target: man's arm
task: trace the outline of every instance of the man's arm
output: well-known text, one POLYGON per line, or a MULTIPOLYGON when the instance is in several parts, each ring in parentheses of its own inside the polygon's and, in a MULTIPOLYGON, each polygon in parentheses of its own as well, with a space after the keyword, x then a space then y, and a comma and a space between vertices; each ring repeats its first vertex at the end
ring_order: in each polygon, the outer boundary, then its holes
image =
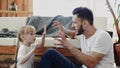
POLYGON ((67 47, 67 48, 73 55, 76 59, 85 65, 89 68, 94 68, 104 56, 104 54, 101 54, 96 52, 92 52, 88 55, 87 55, 83 53, 77 48, 71 45, 72 46, 67 47))
POLYGON ((76 33, 75 35, 75 31, 67 30, 66 28, 65 35, 68 35, 66 36, 72 39, 75 39, 76 33))
POLYGON ((58 29, 66 34, 64 35, 66 35, 71 38, 75 38, 75 33, 76 35, 75 31, 70 30, 66 29, 63 25, 61 25, 59 21, 54 21, 53 25, 55 29, 56 28, 60 28, 58 29))
POLYGON ((104 54, 102 54, 95 52, 91 52, 89 55, 85 54, 82 52, 77 48, 70 43, 69 43, 65 37, 63 32, 60 32, 59 35, 61 38, 62 39, 55 39, 58 40, 60 43, 56 45, 60 45, 68 49, 79 62, 85 65, 89 68, 94 68, 100 61, 104 56, 104 54))

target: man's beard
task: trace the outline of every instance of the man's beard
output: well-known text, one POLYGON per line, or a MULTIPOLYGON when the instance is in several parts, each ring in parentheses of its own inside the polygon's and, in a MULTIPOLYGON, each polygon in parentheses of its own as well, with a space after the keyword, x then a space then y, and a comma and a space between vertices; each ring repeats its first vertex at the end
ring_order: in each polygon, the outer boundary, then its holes
POLYGON ((83 34, 84 31, 82 25, 81 25, 78 31, 77 35, 79 35, 83 34))

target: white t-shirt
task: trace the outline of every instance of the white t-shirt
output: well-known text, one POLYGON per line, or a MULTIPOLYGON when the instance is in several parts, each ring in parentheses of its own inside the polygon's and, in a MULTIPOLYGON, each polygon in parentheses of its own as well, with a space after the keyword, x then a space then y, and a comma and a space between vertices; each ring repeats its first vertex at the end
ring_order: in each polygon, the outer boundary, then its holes
POLYGON ((17 64, 17 68, 33 68, 34 64, 33 66, 34 62, 34 54, 28 59, 29 60, 24 63, 25 64, 20 64, 19 61, 21 58, 31 51, 31 50, 33 46, 28 47, 22 44, 23 45, 20 45, 18 52, 17 60, 18 60, 17 64))
MULTIPOLYGON (((87 54, 88 56, 91 51, 92 51, 103 54, 105 55, 101 61, 100 60, 99 64, 97 64, 95 68, 113 68, 114 59, 113 50, 113 45, 112 40, 109 34, 106 32, 102 30, 97 30, 94 35, 87 39, 86 39, 84 35, 81 35, 76 38, 80 40, 80 47, 83 53, 87 54)), ((84 64, 83 67, 83 68, 87 68, 84 64)))

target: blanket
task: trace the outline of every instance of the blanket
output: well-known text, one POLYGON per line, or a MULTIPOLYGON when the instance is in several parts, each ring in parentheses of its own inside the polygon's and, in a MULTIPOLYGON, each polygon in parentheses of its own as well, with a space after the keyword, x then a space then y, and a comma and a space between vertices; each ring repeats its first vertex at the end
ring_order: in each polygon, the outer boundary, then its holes
POLYGON ((26 21, 26 25, 31 25, 35 27, 37 36, 41 36, 43 32, 43 28, 44 26, 42 25, 46 24, 47 28, 46 30, 47 30, 46 36, 52 37, 56 36, 56 31, 57 33, 58 29, 54 29, 52 25, 53 23, 53 21, 58 21, 65 27, 69 29, 73 29, 71 27, 72 22, 71 21, 72 17, 71 16, 65 17, 61 15, 58 15, 54 17, 48 17, 34 16, 28 17, 26 21))

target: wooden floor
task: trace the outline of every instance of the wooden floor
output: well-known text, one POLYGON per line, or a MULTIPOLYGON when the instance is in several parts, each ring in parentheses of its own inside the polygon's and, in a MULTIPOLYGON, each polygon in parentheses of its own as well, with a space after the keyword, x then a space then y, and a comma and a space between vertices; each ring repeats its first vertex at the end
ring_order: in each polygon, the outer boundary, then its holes
MULTIPOLYGON (((10 65, 14 63, 11 62, 7 62, 13 60, 14 58, 16 46, 0 46, 0 68, 9 68, 10 65)), ((34 64, 35 68, 37 64, 40 60, 40 58, 48 48, 52 48, 50 47, 45 47, 35 50, 35 66, 34 64)), ((63 54, 63 55, 68 57, 72 57, 72 55, 67 49, 61 48, 59 48, 51 47, 57 50, 63 54)))
MULTIPOLYGON (((15 53, 15 48, 17 47, 13 46, 0 46, 0 68, 9 68, 10 65, 14 63, 11 62, 9 62, 7 61, 13 60, 15 53)), ((40 58, 48 48, 52 48, 50 47, 43 47, 43 48, 35 50, 35 61, 34 68, 36 68, 37 63, 40 61, 40 58)), ((73 59, 72 61, 74 61, 73 57, 73 56, 67 49, 63 48, 59 48, 51 47, 57 50, 65 56, 70 57, 70 59, 73 59), (72 57, 73 58, 71 58, 71 57, 72 57)), ((120 67, 116 67, 114 64, 113 68, 120 68, 120 67)), ((75 59, 76 65, 77 63, 75 59)))

